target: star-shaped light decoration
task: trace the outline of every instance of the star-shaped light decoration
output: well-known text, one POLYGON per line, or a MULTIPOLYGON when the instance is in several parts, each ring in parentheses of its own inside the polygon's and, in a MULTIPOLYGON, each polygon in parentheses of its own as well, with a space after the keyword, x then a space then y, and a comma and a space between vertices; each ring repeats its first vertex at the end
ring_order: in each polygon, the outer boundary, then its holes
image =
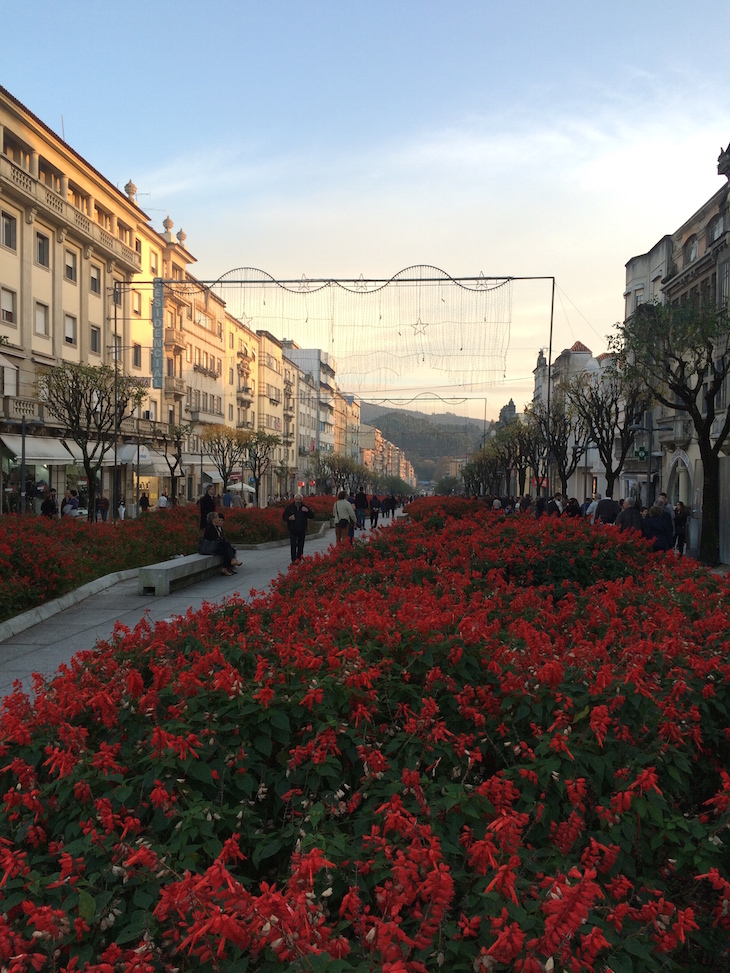
POLYGON ((251 323, 253 320, 253 318, 246 315, 245 311, 243 311, 239 319, 244 326, 245 327, 250 328, 251 323))
POLYGON ((367 291, 367 283, 364 278, 363 274, 361 272, 360 278, 354 282, 356 292, 357 291, 367 291))
POLYGON ((426 330, 427 324, 421 321, 420 316, 416 323, 411 326, 414 328, 414 336, 420 334, 426 335, 426 330))
POLYGON ((476 288, 486 288, 488 285, 488 281, 485 277, 482 271, 480 271, 479 277, 476 282, 476 288))
POLYGON ((305 274, 303 274, 298 286, 299 292, 308 292, 310 289, 310 283, 305 274))

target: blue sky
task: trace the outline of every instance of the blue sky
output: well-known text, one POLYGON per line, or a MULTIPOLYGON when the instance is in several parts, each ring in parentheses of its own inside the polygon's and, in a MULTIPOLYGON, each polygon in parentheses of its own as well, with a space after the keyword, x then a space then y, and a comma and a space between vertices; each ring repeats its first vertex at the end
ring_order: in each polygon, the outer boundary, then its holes
MULTIPOLYGON (((675 2, 429 2, 237 2, 77 3, 71 12, 44 0, 17 5, 1 0, 0 16, 18 42, 4 45, 0 83, 59 133, 97 168, 121 188, 131 176, 139 190, 139 203, 159 229, 166 214, 185 230, 198 277, 212 279, 235 267, 255 266, 277 277, 388 277, 413 264, 433 264, 454 275, 553 275, 557 278, 554 353, 580 339, 598 353, 623 309, 624 264, 678 226, 723 184, 716 174, 717 154, 730 140, 730 83, 724 65, 730 5, 714 0, 689 6, 675 2)), ((530 396, 536 354, 548 341, 549 284, 515 284, 506 380, 486 390, 490 417, 513 395, 519 409, 530 396)), ((436 375, 420 375, 411 383, 449 394, 436 375)), ((472 409, 481 418, 483 398, 472 409)))

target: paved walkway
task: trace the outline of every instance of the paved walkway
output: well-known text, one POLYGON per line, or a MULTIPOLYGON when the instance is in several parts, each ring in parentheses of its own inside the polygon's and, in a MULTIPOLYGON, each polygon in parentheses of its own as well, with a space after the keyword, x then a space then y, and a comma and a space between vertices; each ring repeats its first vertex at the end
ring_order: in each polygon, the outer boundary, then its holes
MULTIPOLYGON (((216 575, 162 597, 137 594, 137 577, 119 582, 36 624, 22 632, 0 642, 0 700, 11 691, 17 679, 26 691, 31 691, 33 672, 49 678, 77 652, 94 648, 98 640, 108 640, 117 620, 131 629, 147 614, 151 622, 183 615, 191 608, 197 610, 206 602, 218 603, 235 594, 249 600, 251 591, 265 591, 272 581, 287 571, 290 563, 289 541, 283 546, 239 552, 243 564, 232 577, 216 575)), ((326 552, 334 542, 335 530, 327 528, 322 538, 308 538, 305 545, 305 557, 316 552, 326 552)), ((369 529, 355 532, 358 539, 369 537, 369 529)))

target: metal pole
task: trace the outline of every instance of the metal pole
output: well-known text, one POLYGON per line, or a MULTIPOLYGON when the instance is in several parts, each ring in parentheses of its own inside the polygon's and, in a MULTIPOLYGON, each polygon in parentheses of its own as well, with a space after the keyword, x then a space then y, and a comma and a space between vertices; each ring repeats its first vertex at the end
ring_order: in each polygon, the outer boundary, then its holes
POLYGON ((649 408, 647 425, 648 437, 647 464, 647 507, 650 508, 652 504, 653 485, 651 481, 652 451, 653 429, 653 410, 649 408))
POLYGON ((588 482, 588 444, 586 444, 585 458, 584 475, 584 492, 583 515, 584 519, 587 515, 587 507, 586 502, 588 495, 588 490, 587 486, 588 482))
POLYGON ((551 383, 552 353, 554 314, 555 284, 555 277, 552 277, 551 302, 549 341, 548 370, 547 407, 547 440, 546 447, 547 451, 546 472, 546 486, 548 498, 550 495, 550 451, 551 401, 551 383))
POLYGON ((118 492, 117 473, 118 451, 118 341, 117 324, 118 290, 119 281, 114 280, 113 285, 114 319, 114 461, 112 497, 112 518, 114 522, 117 518, 118 512, 118 492))
POLYGON ((21 420, 21 510, 23 516, 26 512, 26 443, 25 439, 26 435, 26 418, 24 413, 21 420))
POLYGON ((135 517, 139 517, 139 503, 140 489, 139 480, 140 458, 140 449, 141 441, 138 429, 137 456, 136 485, 135 517))

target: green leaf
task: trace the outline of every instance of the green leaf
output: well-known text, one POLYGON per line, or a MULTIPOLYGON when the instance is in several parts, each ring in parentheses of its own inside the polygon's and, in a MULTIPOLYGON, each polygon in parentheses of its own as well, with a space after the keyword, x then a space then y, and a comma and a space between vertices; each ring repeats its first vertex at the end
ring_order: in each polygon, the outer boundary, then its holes
POLYGON ((79 901, 78 908, 79 914, 85 921, 90 922, 96 915, 96 902, 93 896, 82 889, 79 893, 79 901))
POLYGON ((116 932, 114 938, 117 944, 124 944, 138 941, 142 939, 149 926, 150 918, 149 912, 145 910, 136 910, 131 916, 128 922, 116 932))
POLYGON ((203 783, 212 783, 213 779, 211 769, 206 763, 198 759, 192 759, 189 765, 186 769, 188 776, 203 783))
POLYGON ((258 867, 261 861, 274 856, 279 852, 282 846, 281 841, 277 838, 265 844, 257 845, 253 852, 252 859, 254 866, 258 867))

